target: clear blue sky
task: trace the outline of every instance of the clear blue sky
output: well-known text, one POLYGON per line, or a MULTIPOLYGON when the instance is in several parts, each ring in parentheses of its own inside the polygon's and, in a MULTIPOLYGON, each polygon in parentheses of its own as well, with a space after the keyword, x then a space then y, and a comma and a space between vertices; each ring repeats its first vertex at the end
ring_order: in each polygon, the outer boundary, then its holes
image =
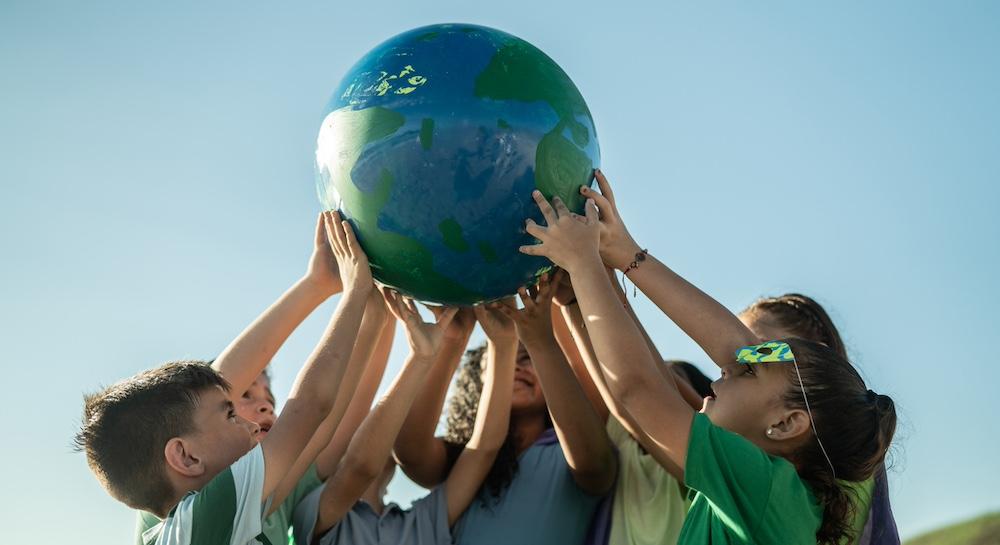
MULTIPOLYGON (((612 2, 591 6, 575 1, 317 3, 177 2, 172 3, 6 1, 0 3, 0 329, 6 395, 0 505, 10 543, 39 543, 39 534, 70 533, 85 543, 125 543, 131 538, 133 515, 104 495, 69 442, 79 419, 82 393, 168 359, 213 356, 305 269, 316 211, 312 156, 323 104, 343 73, 361 54, 386 37, 422 24, 455 21, 495 26, 531 41, 559 62, 580 87, 596 119, 605 169, 616 186, 623 213, 643 245, 735 311, 762 295, 801 290, 827 304, 871 385, 895 397, 902 418, 891 481, 896 514, 904 537, 949 521, 1000 508, 996 381, 1000 263, 1000 7, 992 2, 770 2, 767 8, 742 2, 691 3, 686 6, 612 2)), ((333 307, 326 305, 296 333, 275 360, 276 390, 281 399, 333 307)), ((639 310, 663 353, 709 367, 706 356, 640 297, 639 310)), ((391 495, 406 500, 417 491, 398 483, 391 495)), ((404 354, 395 352, 389 373, 397 370, 404 354)))

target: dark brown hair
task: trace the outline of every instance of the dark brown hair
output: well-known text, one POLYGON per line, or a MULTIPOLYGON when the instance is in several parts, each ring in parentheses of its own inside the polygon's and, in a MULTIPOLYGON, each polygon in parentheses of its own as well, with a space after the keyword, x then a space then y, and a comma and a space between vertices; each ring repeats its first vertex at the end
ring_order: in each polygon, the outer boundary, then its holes
MULTIPOLYGON (((483 358, 486 353, 486 344, 466 351, 465 357, 456 373, 452 393, 448 402, 445 438, 449 471, 471 437, 474 429, 477 411, 483 388, 482 377, 483 358)), ((518 471, 518 456, 513 435, 515 431, 511 427, 483 483, 483 487, 493 499, 498 499, 510 484, 518 471)), ((547 427, 553 426, 547 410, 545 416, 547 427)))
POLYGON ((818 302, 808 296, 796 293, 790 293, 775 297, 767 297, 759 299, 742 312, 753 318, 786 332, 788 335, 824 344, 843 357, 847 357, 846 349, 839 332, 826 311, 818 302))
POLYGON ((784 339, 792 349, 798 369, 791 365, 783 364, 790 382, 783 400, 788 407, 811 411, 815 436, 809 439, 790 459, 796 465, 799 475, 809 484, 824 510, 823 522, 817 534, 817 543, 835 545, 847 537, 853 540, 851 525, 856 502, 838 480, 863 481, 873 476, 882 465, 896 427, 895 405, 891 398, 869 390, 855 368, 831 346, 803 339, 784 339), (808 398, 803 397, 803 388, 808 398))
POLYGON ((216 386, 228 391, 228 383, 204 361, 180 361, 168 363, 119 382, 96 393, 85 395, 82 425, 74 440, 76 449, 85 453, 89 466, 109 494, 132 508, 160 512, 174 492, 167 477, 163 448, 169 440, 194 431, 193 414, 197 407, 200 393, 216 386))

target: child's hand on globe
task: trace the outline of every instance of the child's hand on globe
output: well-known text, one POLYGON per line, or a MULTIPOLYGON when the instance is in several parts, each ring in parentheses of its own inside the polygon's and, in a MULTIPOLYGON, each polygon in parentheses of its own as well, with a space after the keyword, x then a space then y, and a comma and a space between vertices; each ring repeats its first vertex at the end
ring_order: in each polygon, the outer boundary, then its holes
POLYGON ((585 217, 572 213, 558 197, 554 197, 551 205, 539 191, 535 190, 533 196, 546 221, 546 226, 537 225, 532 219, 527 219, 526 232, 540 241, 537 245, 520 246, 520 251, 525 254, 547 257, 554 263, 572 275, 577 268, 591 264, 595 262, 600 263, 599 246, 601 227, 594 199, 588 199, 585 206, 585 217))
POLYGON ((343 288, 336 259, 333 253, 330 240, 328 239, 323 212, 318 215, 314 239, 314 247, 304 279, 308 283, 324 296, 327 297, 340 292, 343 288))
POLYGON ((603 173, 597 169, 595 176, 600 190, 600 194, 586 186, 581 186, 581 194, 595 202, 600 214, 600 255, 605 264, 619 270, 624 270, 634 258, 641 249, 629 233, 620 216, 611 187, 603 173))
POLYGON ((371 270, 367 256, 362 249, 349 223, 343 220, 339 213, 334 211, 324 212, 325 227, 332 251, 335 256, 341 282, 345 290, 350 290, 367 295, 374 285, 371 270))

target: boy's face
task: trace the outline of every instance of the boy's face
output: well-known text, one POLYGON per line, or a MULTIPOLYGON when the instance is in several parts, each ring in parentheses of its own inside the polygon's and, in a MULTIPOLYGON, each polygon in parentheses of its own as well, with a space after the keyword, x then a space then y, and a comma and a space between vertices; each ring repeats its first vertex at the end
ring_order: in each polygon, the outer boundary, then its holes
POLYGON ((226 468, 252 449, 258 442, 257 436, 260 429, 258 425, 241 417, 224 391, 219 386, 203 391, 199 397, 199 403, 194 415, 195 432, 186 438, 191 443, 195 453, 203 462, 207 472, 214 474, 226 468))
POLYGON ((257 424, 260 430, 257 436, 258 441, 264 439, 276 420, 274 397, 270 387, 270 381, 266 374, 262 373, 252 384, 247 391, 243 393, 241 397, 235 401, 236 411, 241 418, 257 424))

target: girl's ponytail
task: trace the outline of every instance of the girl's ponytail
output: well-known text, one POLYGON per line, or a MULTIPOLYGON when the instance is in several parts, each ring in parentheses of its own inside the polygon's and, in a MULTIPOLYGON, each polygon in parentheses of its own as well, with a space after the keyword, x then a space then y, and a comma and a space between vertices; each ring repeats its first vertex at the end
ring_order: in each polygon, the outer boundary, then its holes
POLYGON ((869 390, 860 376, 847 360, 827 345, 801 339, 787 339, 799 370, 798 375, 790 365, 788 369, 789 386, 783 399, 788 407, 805 409, 805 391, 814 422, 815 434, 820 438, 828 456, 824 455, 815 437, 809 438, 791 458, 801 476, 810 486, 824 509, 823 522, 817 534, 817 543, 837 545, 846 537, 856 539, 851 530, 855 507, 859 503, 842 481, 860 482, 871 478, 881 467, 895 431, 896 423, 895 405, 890 397, 869 390))

